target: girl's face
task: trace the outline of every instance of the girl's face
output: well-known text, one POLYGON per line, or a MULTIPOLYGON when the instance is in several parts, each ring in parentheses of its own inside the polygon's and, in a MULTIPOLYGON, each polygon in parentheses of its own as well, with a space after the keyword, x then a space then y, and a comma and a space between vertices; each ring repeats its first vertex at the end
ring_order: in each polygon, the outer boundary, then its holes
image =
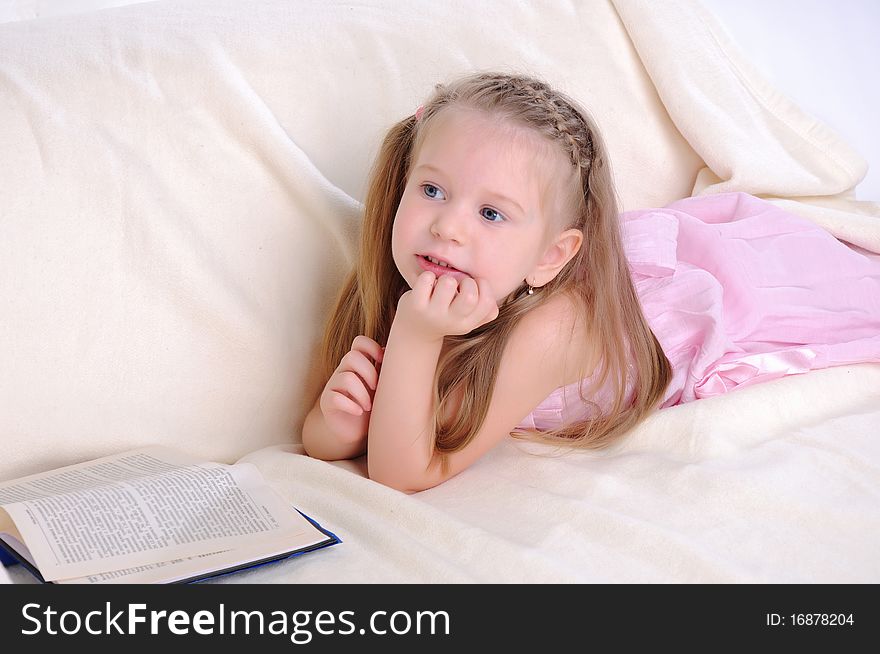
POLYGON ((561 184, 550 184, 551 180, 570 179, 570 167, 562 151, 526 128, 500 124, 488 114, 472 110, 446 109, 434 117, 427 135, 417 153, 393 224, 392 245, 393 258, 401 274, 411 288, 423 270, 448 271, 459 279, 468 276, 487 280, 498 303, 526 281, 536 285, 530 274, 542 260, 555 220, 563 205, 556 190, 561 184), (445 262, 455 269, 432 267, 427 257, 445 262))

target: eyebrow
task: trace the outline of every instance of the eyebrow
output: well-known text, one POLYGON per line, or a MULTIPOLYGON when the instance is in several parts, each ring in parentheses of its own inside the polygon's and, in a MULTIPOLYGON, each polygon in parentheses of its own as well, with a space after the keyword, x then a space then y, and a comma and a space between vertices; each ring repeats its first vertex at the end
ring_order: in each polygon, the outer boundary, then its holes
MULTIPOLYGON (((525 210, 513 199, 500 193, 493 191, 487 191, 487 193, 503 201, 505 201, 517 208, 521 214, 526 215, 525 210)), ((414 170, 425 169, 430 170, 442 175, 446 174, 442 170, 435 166, 430 164, 421 164, 414 170)))

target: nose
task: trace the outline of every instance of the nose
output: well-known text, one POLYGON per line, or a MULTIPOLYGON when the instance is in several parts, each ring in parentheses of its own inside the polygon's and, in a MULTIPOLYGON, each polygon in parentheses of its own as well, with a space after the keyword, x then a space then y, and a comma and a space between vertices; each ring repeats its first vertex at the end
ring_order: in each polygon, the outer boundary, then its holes
POLYGON ((447 206, 437 212, 434 216, 431 226, 431 231, 433 235, 442 240, 451 241, 461 244, 465 241, 467 230, 467 217, 465 211, 447 206))

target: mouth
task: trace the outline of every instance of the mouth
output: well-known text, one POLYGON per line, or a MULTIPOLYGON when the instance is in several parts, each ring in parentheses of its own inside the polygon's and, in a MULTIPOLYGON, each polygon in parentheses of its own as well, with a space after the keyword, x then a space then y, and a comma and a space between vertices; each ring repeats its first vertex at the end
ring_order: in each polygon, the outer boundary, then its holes
POLYGON ((450 274, 456 277, 465 277, 470 275, 452 266, 447 262, 428 255, 416 255, 420 266, 425 270, 431 271, 437 275, 450 274))

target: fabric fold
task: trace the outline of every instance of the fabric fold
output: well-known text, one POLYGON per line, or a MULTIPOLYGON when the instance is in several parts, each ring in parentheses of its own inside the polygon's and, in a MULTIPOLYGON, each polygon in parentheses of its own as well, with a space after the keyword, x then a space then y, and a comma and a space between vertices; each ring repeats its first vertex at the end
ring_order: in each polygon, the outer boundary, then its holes
MULTIPOLYGON (((684 199, 664 208, 626 212, 620 216, 624 246, 644 315, 672 365, 672 379, 660 404, 662 408, 720 394, 758 383, 821 368, 864 362, 880 362, 880 253, 852 248, 813 223, 760 198, 743 193, 728 193, 684 199)), ((576 388, 590 379, 556 390, 534 410, 534 423, 547 429, 586 415, 589 408, 577 395, 576 388)), ((607 411, 612 395, 607 388, 589 398, 607 411)))

